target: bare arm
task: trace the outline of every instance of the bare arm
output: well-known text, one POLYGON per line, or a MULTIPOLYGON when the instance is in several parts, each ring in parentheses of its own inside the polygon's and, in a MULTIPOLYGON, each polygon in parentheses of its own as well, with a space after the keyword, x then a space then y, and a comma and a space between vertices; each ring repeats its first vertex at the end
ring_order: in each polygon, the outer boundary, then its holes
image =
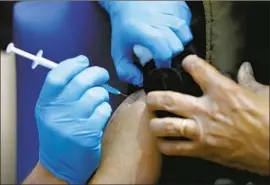
POLYGON ((68 184, 68 183, 62 180, 58 179, 54 176, 48 171, 38 162, 36 166, 31 173, 25 180, 23 183, 24 184, 68 184))
POLYGON ((160 153, 158 152, 155 139, 149 129, 149 121, 154 115, 148 111, 145 102, 145 94, 143 91, 139 91, 128 97, 120 106, 116 111, 109 122, 104 135, 102 146, 102 151, 101 162, 97 172, 91 180, 90 184, 153 184, 158 180, 160 171, 161 159, 160 153))
MULTIPOLYGON (((116 111, 109 122, 104 135, 102 146, 102 153, 100 166, 91 181, 90 184, 144 184, 153 184, 158 180, 160 171, 161 159, 160 154, 157 149, 155 139, 151 133, 148 126, 149 120, 154 116, 147 109, 144 101, 145 95, 144 91, 139 91, 128 97, 120 106, 116 111)), ((23 184, 68 184, 64 181, 56 178, 39 163, 37 163, 36 167, 26 179, 23 184)))

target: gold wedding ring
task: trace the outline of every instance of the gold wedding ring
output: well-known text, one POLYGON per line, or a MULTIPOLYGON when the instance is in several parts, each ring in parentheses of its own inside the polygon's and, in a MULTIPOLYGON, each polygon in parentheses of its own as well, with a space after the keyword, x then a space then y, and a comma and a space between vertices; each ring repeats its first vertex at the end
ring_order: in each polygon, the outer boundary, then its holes
POLYGON ((186 129, 188 122, 187 124, 187 120, 184 119, 180 129, 179 132, 180 132, 180 136, 185 137, 186 130, 187 128, 186 129))

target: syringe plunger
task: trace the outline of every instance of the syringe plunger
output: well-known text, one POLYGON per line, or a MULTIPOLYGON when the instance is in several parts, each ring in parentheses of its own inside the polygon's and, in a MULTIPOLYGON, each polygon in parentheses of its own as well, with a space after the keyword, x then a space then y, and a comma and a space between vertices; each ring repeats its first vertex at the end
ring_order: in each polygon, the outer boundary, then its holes
MULTIPOLYGON (((54 62, 42 57, 43 53, 43 51, 41 50, 35 55, 32 54, 15 47, 13 43, 11 43, 7 46, 6 51, 7 53, 11 53, 12 52, 23 57, 24 57, 33 61, 32 65, 32 69, 34 69, 39 65, 40 65, 47 68, 52 69, 56 67, 57 67, 58 64, 54 62)), ((109 84, 104 84, 103 87, 109 92, 116 95, 120 95, 120 94, 124 95, 117 89, 108 85, 109 84)))

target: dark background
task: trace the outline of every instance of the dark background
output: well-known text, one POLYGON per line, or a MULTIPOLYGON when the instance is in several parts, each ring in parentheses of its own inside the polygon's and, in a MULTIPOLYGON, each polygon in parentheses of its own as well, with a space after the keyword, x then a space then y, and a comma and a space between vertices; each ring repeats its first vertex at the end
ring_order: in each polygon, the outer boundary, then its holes
POLYGON ((0 5, 0 46, 1 50, 5 50, 6 45, 10 42, 11 42, 12 34, 12 10, 13 4, 16 2, 2 2, 1 0, 0 5))
MULTIPOLYGON (((246 54, 246 60, 252 62, 255 73, 257 80, 265 84, 269 84, 269 66, 270 60, 269 56, 270 52, 270 48, 269 44, 270 40, 269 35, 270 31, 269 29, 270 25, 269 14, 270 2, 264 1, 255 1, 253 2, 242 2, 250 4, 249 5, 248 21, 247 32, 248 30, 247 38, 248 42, 246 54)), ((5 51, 6 46, 12 39, 12 9, 14 2, 0 2, 0 49, 5 51)))
POLYGON ((269 59, 270 51, 270 45, 269 47, 270 39, 269 37, 270 33, 269 27, 270 27, 269 11, 270 7, 270 1, 255 1, 253 2, 249 2, 249 11, 247 21, 248 19, 247 34, 247 41, 246 60, 251 62, 253 67, 256 79, 260 82, 269 85, 269 69, 270 57, 269 59))

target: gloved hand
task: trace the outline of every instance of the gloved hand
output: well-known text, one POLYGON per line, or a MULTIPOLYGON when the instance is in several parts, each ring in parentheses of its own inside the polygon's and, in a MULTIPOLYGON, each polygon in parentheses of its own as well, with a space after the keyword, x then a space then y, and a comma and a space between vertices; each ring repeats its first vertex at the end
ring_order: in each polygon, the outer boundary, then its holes
POLYGON ((253 92, 240 86, 230 79, 224 76, 209 64, 195 56, 189 56, 184 59, 183 64, 184 69, 190 74, 202 89, 205 94, 201 97, 195 97, 188 95, 175 92, 158 91, 148 93, 147 100, 148 105, 151 110, 162 110, 171 112, 184 118, 177 117, 169 118, 155 118, 150 121, 150 127, 154 133, 159 139, 158 144, 159 150, 163 153, 169 155, 173 155, 197 157, 219 163, 224 165, 254 172, 265 175, 269 175, 269 102, 267 98, 253 92), (192 141, 173 141, 160 139, 165 136, 174 137, 186 137, 192 141))
POLYGON ((189 27, 191 19, 191 13, 187 4, 183 1, 106 1, 100 2, 107 11, 109 13, 112 27, 112 49, 111 54, 114 61, 118 77, 122 80, 137 85, 141 86, 143 82, 143 77, 141 71, 134 65, 132 60, 133 46, 135 45, 139 45, 149 49, 156 63, 156 67, 170 67, 171 63, 171 57, 183 51, 183 46, 192 40, 192 35, 189 27))
POLYGON ((99 163, 101 147, 101 139, 103 134, 103 130, 111 114, 112 110, 108 102, 109 98, 108 92, 100 86, 108 81, 109 75, 105 69, 98 67, 92 67, 88 68, 89 62, 85 56, 78 56, 78 57, 61 62, 57 67, 49 72, 42 89, 36 105, 35 112, 39 135, 39 156, 41 164, 56 177, 64 180, 72 184, 81 184, 86 183, 88 179, 96 169, 99 163))

